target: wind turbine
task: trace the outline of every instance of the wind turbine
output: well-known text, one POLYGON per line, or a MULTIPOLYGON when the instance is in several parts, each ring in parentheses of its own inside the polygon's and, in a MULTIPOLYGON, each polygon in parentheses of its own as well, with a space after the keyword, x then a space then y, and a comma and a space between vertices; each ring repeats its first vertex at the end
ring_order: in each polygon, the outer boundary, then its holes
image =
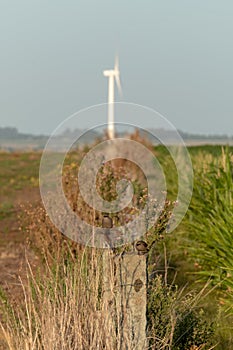
POLYGON ((108 135, 109 139, 113 139, 115 137, 114 128, 114 82, 116 81, 117 86, 120 93, 121 95, 122 91, 120 81, 119 63, 118 56, 117 58, 116 56, 115 61, 114 69, 110 70, 104 70, 103 72, 104 76, 108 77, 109 79, 108 92, 108 135))

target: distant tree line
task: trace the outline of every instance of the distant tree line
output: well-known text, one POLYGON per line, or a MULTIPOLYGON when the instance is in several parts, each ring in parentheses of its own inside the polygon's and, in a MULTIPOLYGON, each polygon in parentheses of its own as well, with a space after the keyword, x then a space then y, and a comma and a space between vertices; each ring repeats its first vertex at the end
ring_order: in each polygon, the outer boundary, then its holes
POLYGON ((0 127, 0 139, 3 140, 3 139, 8 140, 23 140, 32 139, 34 140, 43 139, 47 137, 44 135, 36 135, 20 133, 18 132, 17 128, 13 127, 0 127))
POLYGON ((17 128, 11 127, 0 127, 0 138, 17 138, 18 136, 18 132, 17 128))
POLYGON ((198 140, 203 139, 220 140, 232 140, 233 138, 233 136, 229 136, 225 134, 210 134, 206 135, 200 134, 192 134, 181 131, 179 131, 179 133, 183 139, 189 139, 198 140))
MULTIPOLYGON (((42 140, 47 139, 47 135, 35 135, 22 133, 18 132, 17 128, 13 127, 0 127, 0 139, 3 140, 42 140)), ((156 137, 163 140, 171 140, 176 139, 176 132, 172 130, 167 130, 160 128, 156 129, 140 130, 139 131, 140 136, 147 138, 153 142, 156 137)), ((214 134, 210 135, 196 134, 192 134, 178 130, 180 135, 184 140, 233 140, 233 136, 214 134)), ((82 138, 87 142, 101 136, 98 132, 94 131, 90 132, 86 134, 84 130, 79 129, 71 130, 67 129, 60 135, 57 137, 68 138, 68 139, 72 136, 77 136, 83 135, 82 138)), ((126 133, 122 132, 118 135, 126 133)))

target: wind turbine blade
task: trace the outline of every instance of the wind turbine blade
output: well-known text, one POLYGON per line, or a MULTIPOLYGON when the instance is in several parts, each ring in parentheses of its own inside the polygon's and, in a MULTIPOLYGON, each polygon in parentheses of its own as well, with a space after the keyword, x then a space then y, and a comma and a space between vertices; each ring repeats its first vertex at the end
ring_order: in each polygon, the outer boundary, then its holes
POLYGON ((114 70, 119 72, 119 59, 118 55, 116 55, 115 60, 114 70))
POLYGON ((115 72, 115 78, 117 87, 120 94, 122 97, 122 89, 120 79, 119 64, 119 59, 118 55, 116 55, 115 60, 114 70, 115 72))
POLYGON ((119 71, 118 74, 115 75, 116 84, 119 92, 122 97, 122 89, 119 75, 119 71))

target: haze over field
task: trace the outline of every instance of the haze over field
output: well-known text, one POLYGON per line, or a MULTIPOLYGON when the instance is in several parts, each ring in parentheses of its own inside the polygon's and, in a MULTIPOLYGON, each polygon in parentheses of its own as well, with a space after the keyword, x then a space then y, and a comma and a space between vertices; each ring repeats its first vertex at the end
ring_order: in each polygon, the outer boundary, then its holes
MULTIPOLYGON (((43 149, 48 141, 49 137, 48 135, 43 135, 25 134, 21 133, 15 128, 8 128, 10 127, 2 128, 0 126, 0 150, 9 151, 15 151, 19 150, 24 151, 33 150, 37 151, 43 149)), ((106 136, 106 128, 102 127, 102 128, 90 130, 80 129, 67 129, 52 138, 56 139, 55 144, 58 149, 70 143, 71 139, 75 138, 76 140, 74 147, 88 144, 92 144, 98 139, 104 139, 106 136)), ((221 135, 209 135, 191 134, 180 131, 178 132, 187 146, 204 145, 233 145, 233 136, 221 135)), ((176 140, 176 133, 171 130, 167 130, 160 128, 155 129, 151 128, 146 130, 139 130, 138 132, 141 137, 149 141, 155 145, 162 143, 158 140, 163 140, 164 144, 173 144, 174 140, 176 140)), ((129 137, 137 130, 133 128, 123 129, 119 129, 116 125, 116 135, 119 136, 129 137)))
MULTIPOLYGON (((0 88, 1 99, 0 108, 0 127, 10 126, 17 127, 21 133, 50 134, 64 118, 85 107, 100 103, 107 102, 107 81, 103 76, 102 71, 113 67, 115 53, 119 52, 123 92, 122 100, 149 106, 157 110, 171 121, 177 129, 194 134, 233 134, 233 126, 232 122, 233 108, 232 102, 233 76, 232 64, 233 58, 232 36, 233 28, 233 3, 229 0, 183 1, 158 1, 130 2, 101 0, 97 2, 92 1, 74 1, 64 2, 56 0, 35 2, 13 0, 12 2, 2 1, 0 7, 0 39, 1 43, 0 88)), ((144 127, 156 128, 152 119, 150 124, 144 127)), ((80 128, 85 128, 84 123, 80 128)))

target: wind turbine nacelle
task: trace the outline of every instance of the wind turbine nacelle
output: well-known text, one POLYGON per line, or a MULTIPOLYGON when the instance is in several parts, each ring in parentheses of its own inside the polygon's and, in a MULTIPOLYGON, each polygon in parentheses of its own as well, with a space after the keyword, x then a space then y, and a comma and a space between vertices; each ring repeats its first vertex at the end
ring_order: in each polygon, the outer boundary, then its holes
POLYGON ((116 71, 114 70, 105 70, 104 72, 103 70, 103 75, 107 77, 111 76, 115 76, 116 75, 116 71))

